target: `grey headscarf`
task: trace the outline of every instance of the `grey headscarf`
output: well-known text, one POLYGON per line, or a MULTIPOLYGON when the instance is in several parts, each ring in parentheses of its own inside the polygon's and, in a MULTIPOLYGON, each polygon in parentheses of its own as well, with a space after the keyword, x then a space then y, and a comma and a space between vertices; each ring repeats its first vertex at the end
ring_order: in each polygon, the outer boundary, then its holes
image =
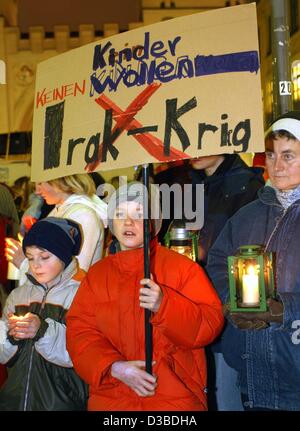
MULTIPOLYGON (((145 186, 140 182, 134 181, 123 185, 116 190, 112 195, 109 200, 108 205, 108 225, 110 230, 114 235, 113 228, 113 221, 116 209, 121 203, 133 201, 140 204, 144 207, 144 194, 148 194, 145 186)), ((151 223, 152 227, 151 236, 152 237, 156 236, 159 231, 161 227, 161 214, 159 196, 159 190, 155 185, 151 184, 150 189, 150 193, 151 223)), ((144 208, 144 213, 147 213, 148 208, 144 208)), ((145 202, 149 202, 148 198, 145 202)))

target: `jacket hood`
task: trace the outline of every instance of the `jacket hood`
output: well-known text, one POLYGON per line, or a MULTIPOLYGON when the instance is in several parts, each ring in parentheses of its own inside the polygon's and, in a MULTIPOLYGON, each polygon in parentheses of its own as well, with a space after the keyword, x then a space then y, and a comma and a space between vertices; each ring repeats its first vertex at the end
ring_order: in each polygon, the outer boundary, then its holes
MULTIPOLYGON (((270 185, 266 185, 258 191, 258 199, 262 202, 267 205, 277 205, 281 207, 283 207, 277 198, 275 189, 270 185)), ((300 199, 298 199, 298 200, 294 202, 298 205, 300 205, 300 199)))
POLYGON ((90 197, 83 195, 74 194, 69 197, 66 200, 64 204, 66 205, 75 204, 81 204, 86 206, 89 208, 93 209, 98 215, 101 219, 105 227, 107 227, 107 204, 100 199, 97 195, 92 195, 94 196, 90 197))
POLYGON ((277 199, 275 190, 274 189, 274 188, 269 185, 267 185, 258 190, 258 199, 262 202, 267 205, 272 205, 277 204, 281 206, 281 205, 277 199))

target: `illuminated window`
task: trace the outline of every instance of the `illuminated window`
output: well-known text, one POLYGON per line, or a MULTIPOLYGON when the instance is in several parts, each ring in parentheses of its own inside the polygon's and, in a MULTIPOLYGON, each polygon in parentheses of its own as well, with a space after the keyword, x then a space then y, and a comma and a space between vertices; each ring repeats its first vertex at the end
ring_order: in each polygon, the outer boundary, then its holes
POLYGON ((273 81, 271 80, 267 83, 266 96, 266 111, 269 112, 267 113, 272 112, 273 106, 273 81))
POLYGON ((272 122, 273 116, 273 82, 271 79, 267 84, 266 88, 265 101, 264 106, 265 104, 265 121, 266 125, 268 125, 272 122))
POLYGON ((292 63, 292 73, 293 93, 293 98, 294 102, 300 102, 300 61, 298 60, 297 60, 292 63))

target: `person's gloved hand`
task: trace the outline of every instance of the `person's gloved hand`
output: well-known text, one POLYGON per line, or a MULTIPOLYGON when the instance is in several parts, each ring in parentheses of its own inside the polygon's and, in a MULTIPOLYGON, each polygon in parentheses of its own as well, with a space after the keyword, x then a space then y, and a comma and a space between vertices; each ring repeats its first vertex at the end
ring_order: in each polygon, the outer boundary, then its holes
POLYGON ((154 395, 157 384, 156 382, 157 378, 148 373, 144 370, 145 366, 145 361, 135 360, 137 361, 118 361, 113 363, 111 367, 111 375, 124 383, 140 396, 150 396, 154 395))
POLYGON ((230 319, 237 328, 244 330, 258 330, 268 328, 269 324, 262 320, 256 319, 252 319, 248 318, 247 313, 230 313, 230 319))
POLYGON ((284 310, 282 302, 280 300, 276 300, 270 297, 267 301, 268 306, 268 310, 264 312, 230 312, 230 309, 226 303, 223 307, 223 312, 226 317, 233 322, 234 325, 241 329, 250 329, 257 330, 267 328, 271 322, 283 324, 283 312, 284 310))

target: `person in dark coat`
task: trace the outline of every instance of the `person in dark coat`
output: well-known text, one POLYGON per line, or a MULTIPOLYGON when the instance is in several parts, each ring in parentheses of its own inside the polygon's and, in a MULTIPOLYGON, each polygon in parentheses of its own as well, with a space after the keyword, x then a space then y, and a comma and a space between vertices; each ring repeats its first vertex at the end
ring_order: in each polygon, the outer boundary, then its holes
MULTIPOLYGON (((236 154, 226 154, 222 155, 205 156, 191 160, 192 169, 189 172, 193 186, 200 184, 204 184, 204 224, 200 232, 199 245, 199 259, 205 266, 207 259, 207 253, 214 243, 220 232, 228 219, 242 207, 257 198, 257 193, 260 188, 264 186, 263 169, 250 167, 236 154)), ((194 192, 194 199, 198 198, 194 192)))
POLYGON ((266 135, 266 164, 270 181, 259 193, 259 198, 241 209, 228 221, 210 251, 206 268, 215 287, 224 304, 228 302, 229 292, 227 257, 236 254, 238 248, 243 245, 255 244, 264 246, 266 251, 275 253, 275 283, 277 291, 277 298, 269 300, 269 311, 261 313, 257 312, 237 313, 225 312, 228 321, 222 336, 222 352, 228 365, 237 371, 239 389, 245 410, 300 410, 300 276, 299 253, 300 218, 300 112, 291 111, 283 115, 272 124, 266 135))
MULTIPOLYGON (((155 175, 154 179, 154 183, 159 185, 166 184, 169 186, 178 183, 184 191, 184 184, 192 184, 193 193, 192 198, 193 211, 197 209, 196 200, 201 199, 201 196, 197 195, 196 184, 204 184, 204 224, 201 230, 199 240, 199 260, 202 265, 206 265, 207 255, 208 251, 213 244, 226 222, 235 212, 248 203, 256 199, 258 190, 264 186, 263 169, 250 167, 242 160, 238 154, 220 154, 222 155, 204 156, 189 161, 185 161, 155 175)), ((158 239, 162 242, 171 222, 174 218, 174 207, 176 203, 170 195, 170 217, 163 220, 162 228, 158 239)), ((184 208, 182 208, 182 214, 184 214, 184 208)))
MULTIPOLYGON (((200 263, 205 266, 207 262, 207 255, 227 221, 231 217, 242 207, 256 199, 258 190, 264 186, 263 169, 248 167, 238 154, 224 154, 220 155, 206 156, 191 160, 192 167, 190 174, 194 190, 193 199, 197 199, 196 190, 196 184, 204 184, 204 224, 200 232, 198 244, 198 254, 200 263)), ((226 364, 220 351, 220 342, 216 341, 213 345, 206 347, 208 366, 208 401, 210 410, 243 410, 238 390, 235 384, 237 377, 236 372, 226 364)))
MULTIPOLYGON (((222 155, 203 156, 175 166, 156 175, 154 183, 171 185, 177 182, 183 188, 186 183, 192 183, 192 200, 193 212, 197 209, 196 201, 203 198, 197 190, 197 184, 204 184, 204 224, 199 233, 198 248, 198 260, 202 267, 206 265, 208 252, 213 245, 228 219, 236 213, 240 208, 256 199, 258 190, 264 186, 263 169, 248 167, 238 154, 220 154, 222 155)), ((206 348, 208 367, 208 402, 209 410, 243 410, 238 389, 235 384, 238 374, 226 364, 220 351, 220 343, 217 342, 206 348)), ((164 238, 171 220, 164 221, 160 241, 164 238)), ((171 196, 171 219, 174 214, 174 201, 171 196)))

